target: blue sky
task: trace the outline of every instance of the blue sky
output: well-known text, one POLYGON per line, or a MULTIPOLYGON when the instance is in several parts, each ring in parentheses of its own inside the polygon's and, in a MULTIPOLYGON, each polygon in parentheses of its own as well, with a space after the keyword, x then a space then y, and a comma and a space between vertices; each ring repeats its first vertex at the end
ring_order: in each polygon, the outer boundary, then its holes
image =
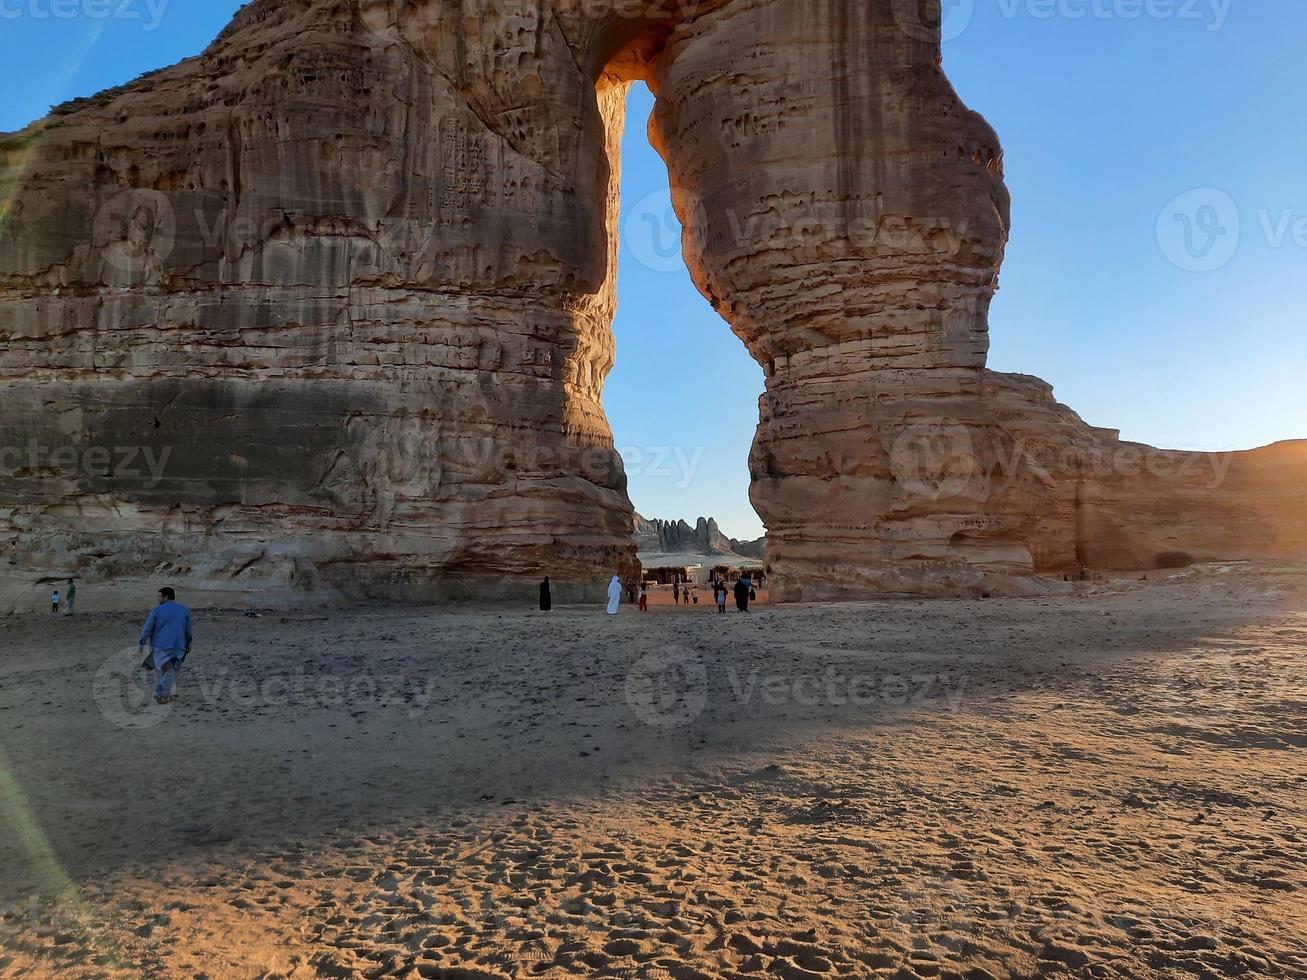
MULTIPOLYGON (((1307 5, 1299 0, 947 0, 945 66, 964 100, 988 117, 1003 139, 1015 227, 992 316, 992 368, 1040 375, 1091 423, 1122 428, 1124 437, 1166 446, 1225 450, 1307 435, 1307 100, 1302 99, 1302 45, 1307 36, 1307 5)), ((693 287, 676 259, 665 169, 644 138, 651 97, 637 86, 625 141, 618 359, 605 399, 617 443, 627 457, 633 502, 648 517, 716 516, 727 534, 750 538, 762 530, 747 501, 747 456, 756 420, 762 373, 693 287)), ((0 0, 0 60, 6 81, 0 130, 17 129, 62 100, 94 92, 200 51, 240 5, 230 0, 0 0), (136 17, 95 17, 103 9, 136 17)))

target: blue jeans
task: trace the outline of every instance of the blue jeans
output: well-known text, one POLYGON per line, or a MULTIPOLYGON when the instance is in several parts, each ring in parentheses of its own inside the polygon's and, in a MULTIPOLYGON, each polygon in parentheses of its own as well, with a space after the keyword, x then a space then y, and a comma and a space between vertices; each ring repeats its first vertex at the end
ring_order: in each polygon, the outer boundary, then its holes
POLYGON ((154 655, 155 661, 155 696, 164 699, 170 697, 181 667, 181 654, 177 652, 164 652, 156 651, 154 655))

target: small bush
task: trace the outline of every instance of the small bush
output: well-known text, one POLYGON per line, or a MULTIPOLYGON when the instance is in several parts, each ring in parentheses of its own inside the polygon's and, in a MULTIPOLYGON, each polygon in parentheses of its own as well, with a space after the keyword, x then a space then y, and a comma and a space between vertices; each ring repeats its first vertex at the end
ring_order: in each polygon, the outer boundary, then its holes
POLYGON ((1171 569, 1186 568, 1193 564, 1194 560, 1193 556, 1183 551, 1168 551, 1157 554, 1155 558, 1156 567, 1160 569, 1171 569))

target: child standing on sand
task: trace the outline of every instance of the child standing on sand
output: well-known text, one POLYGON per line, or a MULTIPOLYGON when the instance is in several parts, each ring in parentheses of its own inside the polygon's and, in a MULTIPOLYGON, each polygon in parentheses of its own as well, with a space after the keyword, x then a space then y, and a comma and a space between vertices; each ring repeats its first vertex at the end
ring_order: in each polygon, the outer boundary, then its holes
POLYGON ((52 615, 58 615, 61 598, 58 589, 55 589, 51 596, 51 601, 52 607, 51 611, 52 615))
POLYGON ((642 584, 640 590, 638 607, 641 612, 646 612, 648 609, 648 601, 647 586, 642 584))

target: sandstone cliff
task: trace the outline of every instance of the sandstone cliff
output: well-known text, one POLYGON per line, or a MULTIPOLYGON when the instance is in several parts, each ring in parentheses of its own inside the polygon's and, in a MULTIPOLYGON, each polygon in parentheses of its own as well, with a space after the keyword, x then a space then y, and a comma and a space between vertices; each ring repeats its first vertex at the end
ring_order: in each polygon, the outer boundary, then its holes
POLYGON ((621 94, 579 63, 587 32, 533 3, 503 4, 477 19, 446 3, 396 16, 387 4, 279 0, 249 4, 204 55, 114 91, 56 109, 50 118, 0 144, 7 200, 0 235, 0 374, 4 405, 0 444, 19 451, 0 484, 0 527, 22 563, 115 576, 164 564, 199 577, 262 577, 303 586, 332 585, 354 594, 487 593, 502 577, 553 574, 562 591, 635 566, 625 479, 598 397, 613 356, 611 331, 621 94), (120 448, 167 459, 157 480, 132 465, 99 466, 99 451, 120 448))
POLYGON ((999 139, 957 96, 940 68, 939 2, 746 0, 452 0, 396 4, 379 0, 254 0, 202 56, 54 112, 0 146, 0 537, 16 568, 97 576, 153 572, 390 596, 514 592, 543 572, 580 596, 635 565, 631 507, 599 395, 611 365, 619 161, 625 87, 644 78, 658 96, 649 136, 667 162, 693 280, 763 367, 767 382, 751 462, 753 503, 767 527, 774 596, 782 599, 992 587, 995 577, 1100 564, 1142 566, 1165 547, 1224 557, 1303 553, 1307 546, 1301 495, 1307 460, 1301 444, 1219 459, 1145 450, 1085 424, 1036 379, 987 371, 988 312, 1009 230, 999 139))

